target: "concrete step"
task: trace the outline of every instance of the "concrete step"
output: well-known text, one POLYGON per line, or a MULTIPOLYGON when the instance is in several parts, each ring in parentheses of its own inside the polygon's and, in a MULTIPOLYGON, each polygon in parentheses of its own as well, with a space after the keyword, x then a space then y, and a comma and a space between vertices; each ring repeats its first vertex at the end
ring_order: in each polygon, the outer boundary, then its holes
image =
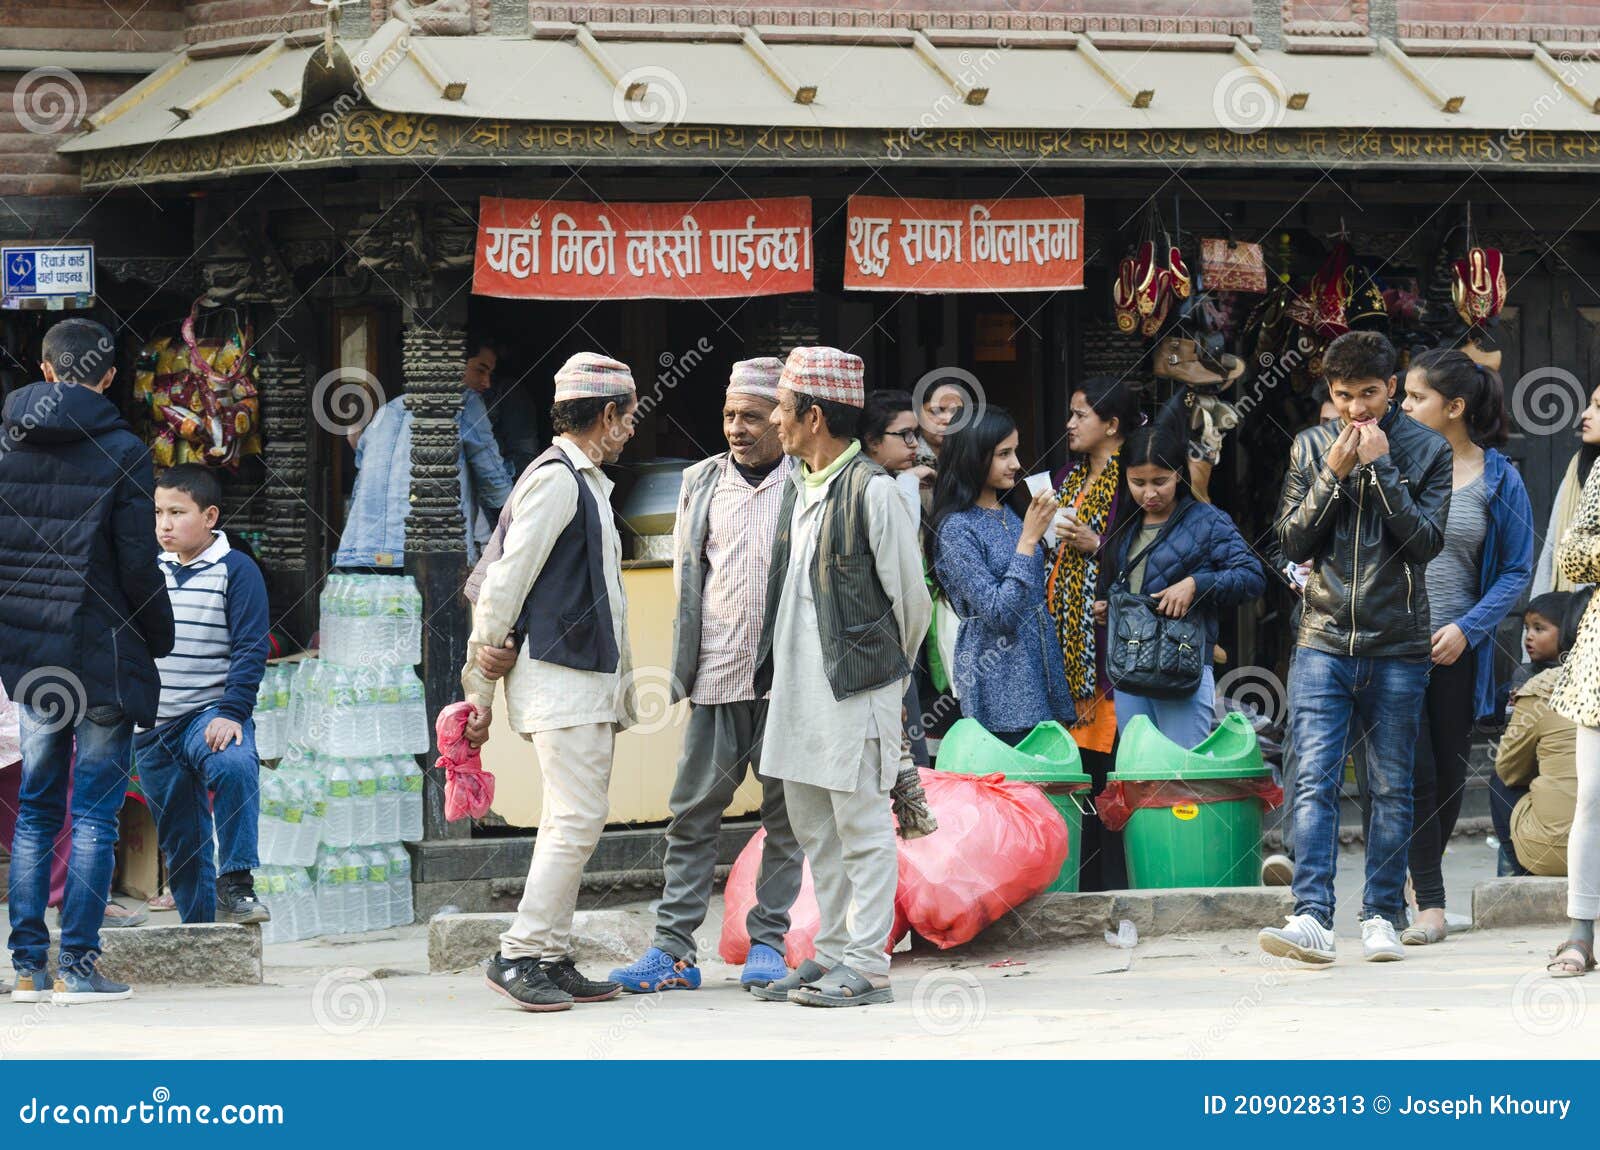
POLYGON ((1116 932, 1122 919, 1132 921, 1140 937, 1245 929, 1253 930, 1276 924, 1293 911, 1294 897, 1287 887, 1242 887, 1234 888, 1182 888, 1075 893, 1057 892, 1043 895, 1006 914, 968 946, 983 951, 1060 945, 1102 940, 1105 931, 1116 932))
MULTIPOLYGON (((133 985, 170 983, 203 986, 252 986, 263 984, 261 928, 228 923, 204 924, 157 925, 103 929, 101 933, 102 954, 97 966, 108 978, 133 985)), ((51 975, 59 945, 59 931, 52 930, 51 975)))
POLYGON ((1479 882, 1473 887, 1473 927, 1481 929, 1529 925, 1554 925, 1567 922, 1567 877, 1525 877, 1495 878, 1479 882))
MULTIPOLYGON (((571 939, 575 962, 591 977, 602 977, 606 971, 634 961, 652 944, 654 916, 649 906, 631 909, 581 910, 574 915, 571 939)), ((430 973, 442 973, 467 970, 475 967, 484 959, 500 952, 500 937, 511 925, 515 915, 500 913, 463 913, 434 916, 429 922, 428 952, 430 973)))

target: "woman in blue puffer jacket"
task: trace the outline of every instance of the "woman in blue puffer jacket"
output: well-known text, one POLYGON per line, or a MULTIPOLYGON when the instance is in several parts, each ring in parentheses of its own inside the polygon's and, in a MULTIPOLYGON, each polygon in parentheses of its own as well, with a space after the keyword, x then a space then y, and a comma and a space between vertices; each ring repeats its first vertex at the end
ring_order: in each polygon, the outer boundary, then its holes
MULTIPOLYGON (((1135 715, 1145 714, 1168 739, 1187 749, 1197 745, 1211 732, 1215 710, 1212 658, 1220 613, 1259 597, 1266 587, 1262 566, 1226 512, 1194 497, 1187 482, 1187 453, 1182 436, 1160 421, 1132 432, 1122 450, 1124 491, 1118 500, 1123 512, 1102 555, 1099 595, 1095 604, 1096 619, 1105 619, 1108 588, 1126 573, 1129 591, 1154 598, 1157 612, 1175 619, 1200 611, 1205 619, 1204 667, 1200 683, 1192 694, 1178 698, 1155 698, 1116 688, 1118 729, 1123 730, 1135 715)), ((1116 619, 1110 619, 1108 631, 1115 634, 1116 619)))

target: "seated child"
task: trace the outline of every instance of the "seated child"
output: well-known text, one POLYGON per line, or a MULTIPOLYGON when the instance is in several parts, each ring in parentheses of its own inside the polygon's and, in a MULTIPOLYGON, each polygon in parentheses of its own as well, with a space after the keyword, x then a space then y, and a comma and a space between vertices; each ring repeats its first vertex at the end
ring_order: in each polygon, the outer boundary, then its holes
POLYGON ((156 820, 159 841, 169 867, 169 884, 183 922, 268 922, 269 910, 255 896, 251 871, 258 865, 259 766, 251 717, 269 652, 269 618, 265 583, 257 566, 216 529, 222 492, 215 474, 196 464, 169 468, 155 483, 156 531, 164 552, 160 557, 176 624, 176 642, 171 655, 156 661, 162 686, 156 725, 135 735, 135 768, 156 820))
POLYGON ((1586 589, 1575 594, 1553 593, 1535 598, 1525 613, 1525 647, 1535 673, 1513 691, 1511 716, 1495 755, 1496 775, 1490 779, 1491 811, 1501 846, 1501 873, 1564 876, 1567 872, 1567 841, 1576 808, 1576 726, 1552 709, 1549 701, 1561 673, 1560 658, 1571 648, 1591 593, 1586 589))

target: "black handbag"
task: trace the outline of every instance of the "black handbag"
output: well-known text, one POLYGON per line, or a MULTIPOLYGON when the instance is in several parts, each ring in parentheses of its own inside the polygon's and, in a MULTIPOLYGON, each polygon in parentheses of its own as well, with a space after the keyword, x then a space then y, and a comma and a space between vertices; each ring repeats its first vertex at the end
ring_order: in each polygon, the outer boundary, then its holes
POLYGON ((1181 516, 1181 511, 1152 542, 1125 561, 1107 595, 1107 675, 1114 689, 1153 698, 1178 698, 1193 694, 1203 678, 1206 635, 1203 613, 1193 609, 1182 619, 1171 619, 1156 612, 1154 597, 1134 593, 1127 589, 1128 574, 1161 540, 1181 516))

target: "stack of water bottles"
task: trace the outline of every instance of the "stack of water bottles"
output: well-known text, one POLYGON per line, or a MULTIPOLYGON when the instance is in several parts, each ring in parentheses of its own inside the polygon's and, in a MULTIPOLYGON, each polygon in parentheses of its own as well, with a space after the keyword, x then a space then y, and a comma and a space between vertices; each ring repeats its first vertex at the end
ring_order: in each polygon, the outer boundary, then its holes
POLYGON ((321 597, 321 657, 269 668, 259 693, 255 724, 261 759, 279 759, 278 769, 261 772, 260 868, 256 888, 274 916, 262 931, 266 942, 375 930, 413 921, 410 858, 401 843, 421 840, 423 776, 414 756, 428 751, 431 739, 422 684, 412 668, 421 659, 421 597, 410 577, 331 575, 321 597))

